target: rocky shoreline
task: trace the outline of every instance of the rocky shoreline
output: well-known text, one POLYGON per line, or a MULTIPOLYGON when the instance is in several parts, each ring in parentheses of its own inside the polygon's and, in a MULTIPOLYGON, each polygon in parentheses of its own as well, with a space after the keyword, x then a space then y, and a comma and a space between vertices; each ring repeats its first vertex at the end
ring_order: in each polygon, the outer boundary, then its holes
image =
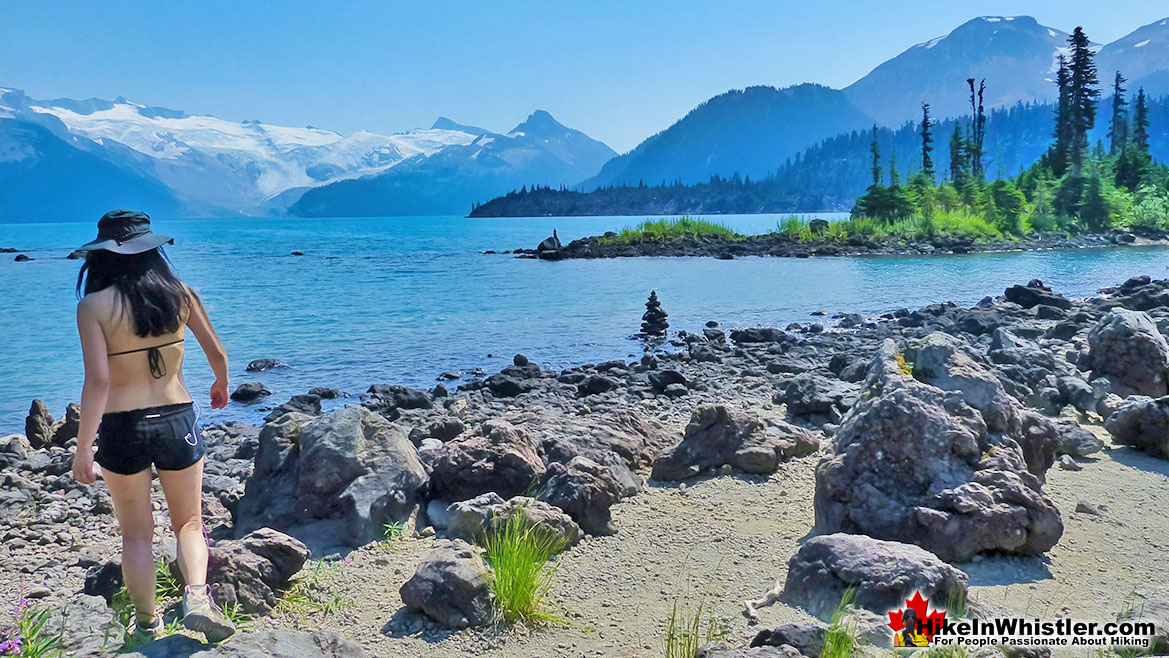
MULTIPOLYGON (((680 588, 670 584, 680 568, 707 575, 700 590, 727 625, 725 646, 708 648, 708 658, 815 656, 828 618, 846 586, 858 587, 855 616, 862 638, 880 648, 891 640, 884 613, 916 589, 939 600, 970 594, 981 613, 1037 614, 1011 591, 1037 587, 1073 614, 1124 614, 1121 599, 1135 594, 1160 624, 1164 652, 1169 650, 1169 590, 1164 588, 1162 559, 1169 539, 1169 342, 1169 282, 1136 277, 1091 299, 1071 300, 1033 280, 966 308, 947 302, 873 317, 845 314, 784 327, 705 328, 647 342, 644 356, 548 372, 519 355, 499 373, 427 391, 377 384, 346 409, 321 413, 319 389, 277 406, 261 427, 231 422, 208 427, 204 515, 214 545, 211 564, 217 598, 256 615, 251 629, 219 648, 201 648, 184 635, 171 636, 128 656, 658 655, 661 629, 680 588), (500 513, 518 510, 565 542, 554 602, 572 614, 577 627, 523 632, 495 627, 475 541, 500 513), (331 615, 295 616, 279 604, 310 559, 334 566, 352 607, 331 615), (742 599, 759 596, 753 608, 764 629, 749 627, 742 599), (1130 494, 1102 502, 1103 492, 1129 488, 1130 494), (389 527, 402 529, 401 543, 387 541, 389 527)), ((34 402, 24 434, 0 438, 0 605, 24 594, 61 613, 73 656, 107 656, 110 602, 120 583, 112 506, 102 487, 77 485, 69 475, 77 409, 57 421, 34 402)), ((160 493, 156 491, 157 541, 173 553, 160 493)))
POLYGON ((1101 234, 1055 234, 1031 235, 1016 239, 978 240, 945 236, 918 240, 873 239, 855 236, 843 242, 820 239, 800 240, 783 233, 739 237, 735 239, 693 236, 664 240, 649 238, 630 243, 614 243, 607 240, 616 236, 614 232, 574 240, 563 246, 558 239, 550 238, 534 249, 520 248, 507 252, 522 258, 540 258, 545 260, 639 257, 707 257, 722 259, 751 256, 783 257, 929 255, 1069 250, 1091 248, 1169 246, 1169 232, 1138 230, 1119 230, 1101 234))

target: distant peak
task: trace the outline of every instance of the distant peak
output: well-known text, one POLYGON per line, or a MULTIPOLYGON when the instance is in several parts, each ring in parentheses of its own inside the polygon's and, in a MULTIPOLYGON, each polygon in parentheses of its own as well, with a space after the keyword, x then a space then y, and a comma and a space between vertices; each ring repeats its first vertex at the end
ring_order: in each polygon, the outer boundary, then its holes
POLYGON ((491 132, 482 128, 458 123, 446 117, 440 116, 431 127, 432 130, 445 130, 462 132, 475 135, 483 135, 491 132))
POLYGON ((530 114, 526 120, 514 128, 511 132, 514 133, 537 134, 552 131, 564 131, 569 129, 561 124, 549 113, 543 110, 536 110, 530 114))

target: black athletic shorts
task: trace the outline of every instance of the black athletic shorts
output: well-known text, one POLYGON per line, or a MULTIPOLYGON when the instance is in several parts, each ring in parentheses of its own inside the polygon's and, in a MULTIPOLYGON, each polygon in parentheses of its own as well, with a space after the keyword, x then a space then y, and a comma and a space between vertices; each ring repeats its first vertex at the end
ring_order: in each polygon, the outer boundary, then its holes
POLYGON ((160 470, 181 470, 196 464, 204 455, 202 437, 193 403, 189 402, 104 414, 99 427, 95 460, 105 470, 124 475, 137 474, 153 465, 160 470))

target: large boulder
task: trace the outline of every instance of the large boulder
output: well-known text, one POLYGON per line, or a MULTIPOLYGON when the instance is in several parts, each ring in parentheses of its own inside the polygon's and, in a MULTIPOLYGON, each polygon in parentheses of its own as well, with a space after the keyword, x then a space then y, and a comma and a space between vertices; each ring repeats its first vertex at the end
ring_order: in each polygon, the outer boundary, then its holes
POLYGON ((560 509, 545 502, 524 496, 517 496, 505 501, 497 494, 490 492, 469 500, 451 504, 446 511, 447 526, 446 535, 478 543, 483 542, 485 537, 499 531, 517 514, 523 516, 525 526, 551 543, 567 548, 578 544, 583 534, 578 524, 560 509))
POLYGON ((787 577, 781 597, 783 601, 803 608, 821 619, 830 618, 839 604, 846 589, 854 588, 853 604, 880 614, 902 607, 905 600, 918 591, 924 597, 944 604, 948 601, 965 601, 968 586, 966 574, 939 559, 936 555, 917 546, 898 542, 878 540, 867 536, 837 533, 815 537, 807 541, 789 561, 787 577))
POLYGON ((1130 395, 1143 395, 1156 398, 1169 394, 1169 346, 1154 322, 1146 312, 1115 308, 1105 315, 1091 330, 1088 335, 1090 362, 1093 378, 1107 377, 1112 385, 1112 391, 1123 397, 1130 395))
MULTIPOLYGON (((215 599, 220 605, 237 606, 248 614, 267 615, 277 606, 278 592, 301 568, 310 555, 308 547, 297 539, 269 528, 261 528, 240 539, 222 541, 210 546, 208 556, 207 581, 211 586, 215 599)), ((171 570, 181 579, 181 573, 174 563, 171 570)))
POLYGON ((299 394, 291 397, 288 401, 277 406, 263 418, 267 422, 274 420, 287 413, 294 412, 301 413, 312 416, 318 416, 321 412, 321 396, 314 394, 299 394))
POLYGON ((367 392, 371 398, 363 404, 369 408, 394 421, 400 417, 402 409, 429 409, 434 406, 430 395, 423 391, 398 385, 372 385, 367 392))
POLYGON ((895 344, 887 339, 872 362, 859 402, 850 410, 816 470, 815 514, 818 533, 846 532, 917 544, 948 561, 962 561, 984 551, 1037 555, 1051 548, 1062 534, 1063 526, 1058 509, 1042 492, 1040 480, 1028 470, 1022 447, 1008 435, 989 432, 981 413, 964 401, 961 392, 948 393, 910 377, 901 370, 895 344))
POLYGON ((526 429, 538 439, 542 453, 548 462, 567 462, 577 456, 585 456, 599 463, 606 463, 608 455, 615 453, 628 468, 635 469, 649 465, 661 450, 670 445, 674 439, 640 415, 623 409, 610 412, 589 414, 585 416, 559 414, 551 410, 517 415, 512 422, 526 429))
POLYGON ((312 545, 331 540, 354 547, 382 538, 386 523, 405 521, 418 504, 418 491, 428 479, 414 448, 401 428, 362 407, 352 407, 325 415, 298 426, 294 419, 304 417, 289 415, 284 431, 261 432, 253 473, 249 478, 236 515, 237 537, 265 525, 303 538, 312 545))
POLYGON ((804 416, 820 414, 833 415, 837 418, 855 402, 858 387, 852 384, 810 373, 797 374, 784 385, 783 398, 789 413, 796 416, 804 416))
POLYGON ((1169 396, 1154 399, 1146 396, 1134 396, 1129 398, 1107 418, 1104 424, 1115 442, 1130 445, 1162 459, 1169 459, 1169 396))
POLYGON ((486 576, 487 568, 474 547, 463 540, 440 540, 434 549, 424 557, 413 576, 400 587, 400 595, 407 608, 421 612, 446 627, 456 629, 486 625, 494 618, 492 594, 486 576))
POLYGON ((79 432, 81 409, 80 405, 76 403, 69 403, 66 408, 66 412, 64 417, 54 423, 52 427, 52 435, 51 440, 52 444, 63 446, 70 440, 76 438, 79 432))
POLYGON ((662 451, 654 461, 651 477, 660 480, 680 480, 694 476, 705 470, 728 465, 737 470, 749 473, 773 473, 781 462, 815 452, 819 446, 819 440, 809 431, 774 418, 763 419, 752 413, 733 411, 722 404, 696 409, 684 431, 682 441, 677 445, 662 451))
POLYGON ((477 428, 443 444, 435 458, 431 475, 432 491, 435 497, 453 501, 461 501, 492 491, 508 498, 526 493, 544 476, 546 468, 540 457, 537 443, 525 429, 518 428, 503 420, 492 418, 477 428))
POLYGON ((610 507, 623 497, 621 485, 611 469, 585 457, 576 457, 567 463, 552 463, 548 468, 543 500, 565 511, 586 533, 594 535, 611 535, 618 532, 611 521, 610 507))

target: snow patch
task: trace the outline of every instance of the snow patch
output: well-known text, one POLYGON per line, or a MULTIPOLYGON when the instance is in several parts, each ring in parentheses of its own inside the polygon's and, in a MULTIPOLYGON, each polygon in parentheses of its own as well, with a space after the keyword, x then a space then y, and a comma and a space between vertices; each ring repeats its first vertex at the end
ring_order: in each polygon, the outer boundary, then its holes
POLYGON ((924 45, 926 49, 931 49, 940 43, 945 37, 944 36, 933 39, 925 44, 924 45))
POLYGON ((1150 39, 1147 39, 1135 44, 1133 47, 1136 48, 1141 48, 1145 46, 1150 43, 1150 39))
POLYGON ((1001 17, 983 17, 983 20, 987 22, 995 23, 1000 22, 1003 20, 1001 17))
POLYGON ((1005 19, 1004 20, 1008 22, 1016 20, 1015 19, 1015 17, 1011 16, 1013 17, 1005 17, 1005 19))
POLYGON ((1052 29, 1048 27, 1047 31, 1050 36, 1054 38, 1058 38, 1058 34, 1052 29))

